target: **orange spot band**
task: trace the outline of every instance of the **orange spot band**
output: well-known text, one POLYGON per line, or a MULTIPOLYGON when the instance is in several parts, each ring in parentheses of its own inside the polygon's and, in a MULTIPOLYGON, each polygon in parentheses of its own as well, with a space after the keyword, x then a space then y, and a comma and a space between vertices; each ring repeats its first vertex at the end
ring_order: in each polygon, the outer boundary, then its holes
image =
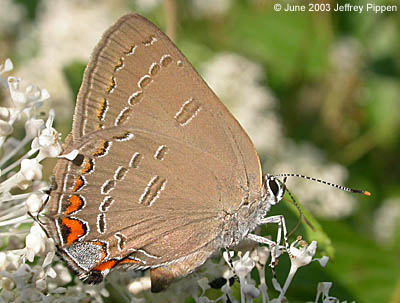
POLYGON ((116 84, 114 76, 111 76, 109 82, 109 83, 106 89, 106 92, 109 93, 115 88, 116 84))
POLYGON ((70 231, 70 232, 67 237, 67 244, 70 245, 76 241, 85 234, 85 231, 82 222, 76 219, 63 218, 62 220, 62 224, 67 227, 70 231))
POLYGON ((83 178, 80 176, 79 175, 76 179, 74 187, 72 191, 75 192, 76 192, 85 184, 83 178))
POLYGON ((127 258, 119 262, 119 264, 129 264, 131 263, 136 264, 140 264, 140 263, 139 261, 127 258))
POLYGON ((99 107, 96 113, 96 115, 99 120, 103 120, 106 108, 107 108, 107 102, 105 98, 101 98, 99 103, 99 107))
POLYGON ((82 207, 84 203, 82 199, 82 198, 77 195, 73 195, 67 200, 71 203, 70 204, 67 209, 65 213, 67 215, 68 215, 82 208, 82 207))
POLYGON ((96 151, 93 155, 94 156, 103 156, 106 152, 109 147, 110 143, 109 142, 105 140, 101 140, 101 141, 96 151))
POLYGON ((99 264, 99 265, 94 268, 94 270, 100 271, 111 270, 117 263, 117 261, 115 260, 111 260, 104 262, 99 264))
POLYGON ((90 159, 86 159, 85 162, 83 169, 81 171, 82 174, 85 174, 91 171, 92 171, 93 167, 93 161, 90 159))

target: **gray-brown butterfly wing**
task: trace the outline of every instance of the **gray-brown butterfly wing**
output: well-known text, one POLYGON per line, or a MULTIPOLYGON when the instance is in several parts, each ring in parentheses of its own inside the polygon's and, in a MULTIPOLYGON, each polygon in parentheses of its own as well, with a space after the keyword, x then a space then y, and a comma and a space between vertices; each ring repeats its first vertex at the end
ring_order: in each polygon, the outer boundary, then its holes
POLYGON ((151 276, 154 290, 160 290, 173 279, 188 273, 204 262, 213 251, 221 246, 225 215, 235 212, 241 204, 259 199, 262 194, 260 162, 251 141, 238 123, 199 76, 187 60, 167 37, 149 21, 135 14, 130 14, 123 17, 105 33, 95 50, 85 72, 76 107, 72 134, 66 142, 65 154, 77 148, 79 155, 74 161, 60 159, 55 170, 57 189, 51 193, 49 212, 51 236, 55 239, 68 263, 85 278, 97 283, 114 266, 128 266, 134 268, 153 268, 151 276))

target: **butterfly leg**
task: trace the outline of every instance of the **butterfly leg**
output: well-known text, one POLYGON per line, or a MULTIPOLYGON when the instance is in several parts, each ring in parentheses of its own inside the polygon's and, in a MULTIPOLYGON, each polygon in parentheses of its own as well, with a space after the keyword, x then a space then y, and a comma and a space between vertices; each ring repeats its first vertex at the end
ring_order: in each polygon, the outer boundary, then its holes
POLYGON ((224 253, 223 252, 223 257, 225 260, 225 261, 232 272, 233 273, 233 277, 232 278, 237 281, 239 281, 239 277, 238 277, 234 268, 233 263, 232 257, 234 256, 234 252, 230 250, 226 246, 224 253))
POLYGON ((280 253, 279 251, 279 247, 278 242, 276 242, 267 238, 252 234, 248 234, 246 237, 249 239, 259 243, 268 245, 270 247, 271 253, 271 259, 270 266, 273 270, 276 264, 276 260, 280 253))
POLYGON ((234 274, 234 276, 236 276, 233 266, 233 262, 232 258, 234 254, 234 252, 229 250, 229 248, 225 248, 225 250, 223 254, 224 259, 228 266, 234 274))
POLYGON ((261 219, 260 224, 269 224, 273 223, 278 224, 278 228, 277 243, 279 245, 281 241, 282 230, 283 232, 283 239, 286 251, 288 252, 289 256, 291 256, 291 255, 288 242, 288 236, 287 229, 285 221, 284 216, 280 215, 275 215, 277 216, 273 216, 261 219))
POLYGON ((247 238, 259 243, 266 244, 270 247, 271 251, 271 262, 270 264, 271 268, 274 268, 276 264, 276 259, 280 254, 280 250, 279 252, 280 247, 282 232, 283 232, 284 243, 286 251, 288 252, 289 256, 291 256, 287 237, 287 230, 285 220, 282 215, 276 215, 278 216, 273 216, 261 219, 260 224, 269 224, 273 223, 278 224, 278 230, 276 242, 261 236, 256 235, 252 234, 247 234, 247 238))
MULTIPOLYGON (((268 245, 270 249, 271 253, 271 261, 269 267, 270 265, 272 276, 272 282, 277 281, 276 273, 275 271, 275 267, 277 263, 277 261, 276 261, 280 254, 280 248, 278 244, 276 244, 280 242, 276 242, 271 240, 267 238, 252 234, 247 234, 247 238, 259 243, 268 245)), ((274 283, 274 287, 277 288, 275 285, 274 283)))

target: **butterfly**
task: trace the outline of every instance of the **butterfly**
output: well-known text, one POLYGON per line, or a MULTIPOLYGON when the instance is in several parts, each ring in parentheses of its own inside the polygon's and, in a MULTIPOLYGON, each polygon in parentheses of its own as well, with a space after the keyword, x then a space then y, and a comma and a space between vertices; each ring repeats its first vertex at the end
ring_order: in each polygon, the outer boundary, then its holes
POLYGON ((151 289, 154 293, 163 290, 173 281, 190 273, 205 262, 217 249, 235 246, 244 238, 268 245, 278 245, 272 241, 251 233, 259 224, 282 223, 282 216, 266 217, 271 205, 278 203, 285 193, 285 184, 272 175, 263 175, 258 155, 249 137, 237 121, 207 85, 172 41, 153 24, 139 15, 131 13, 122 17, 104 34, 94 50, 85 72, 77 100, 71 134, 66 138, 63 153, 68 156, 59 159, 54 170, 54 185, 51 191, 45 227, 49 236, 55 241, 59 254, 83 281, 99 284, 114 268, 141 270, 150 269, 151 289))

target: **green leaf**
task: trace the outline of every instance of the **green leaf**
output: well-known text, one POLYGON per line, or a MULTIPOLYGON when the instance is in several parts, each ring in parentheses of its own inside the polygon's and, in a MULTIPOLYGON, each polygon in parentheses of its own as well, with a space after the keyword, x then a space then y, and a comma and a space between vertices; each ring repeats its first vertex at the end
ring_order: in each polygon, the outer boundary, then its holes
MULTIPOLYGON (((336 258, 327 264, 326 270, 339 281, 348 287, 356 297, 356 302, 388 302, 392 296, 392 292, 399 277, 399 271, 398 262, 394 254, 375 243, 369 234, 362 235, 358 234, 351 228, 342 222, 323 222, 324 229, 329 234, 336 249, 336 258)), ((340 298, 343 300, 347 298, 340 298)))
MULTIPOLYGON (((304 219, 301 223, 304 229, 307 242, 311 243, 310 242, 314 240, 317 241, 319 250, 321 251, 322 255, 326 255, 333 259, 335 250, 329 237, 323 229, 323 228, 316 218, 307 210, 300 204, 298 202, 297 204, 306 219, 311 224, 313 228, 308 225, 304 219)), ((288 207, 293 213, 297 214, 298 218, 300 218, 298 210, 293 203, 289 202, 290 203, 286 203, 288 207)), ((290 201, 290 198, 287 199, 290 201)))
POLYGON ((86 64, 83 63, 79 61, 75 61, 71 63, 64 67, 63 72, 67 80, 68 84, 73 92, 74 94, 75 99, 77 95, 81 84, 86 64))
POLYGON ((229 46, 235 51, 242 53, 259 61, 267 65, 270 77, 276 82, 288 85, 291 81, 297 81, 298 77, 304 78, 320 76, 324 71, 327 65, 327 56, 332 37, 330 23, 326 21, 326 18, 319 18, 318 14, 300 13, 294 12, 289 14, 283 12, 277 13, 272 8, 262 9, 258 9, 254 6, 251 10, 238 5, 234 8, 227 25, 228 40, 229 46))
POLYGON ((399 100, 400 90, 398 80, 394 80, 390 78, 380 77, 370 77, 366 91, 366 96, 368 96, 367 110, 369 114, 371 131, 373 132, 374 139, 378 144, 387 147, 396 144, 398 141, 398 131, 400 128, 400 118, 399 120, 400 113, 399 100))

